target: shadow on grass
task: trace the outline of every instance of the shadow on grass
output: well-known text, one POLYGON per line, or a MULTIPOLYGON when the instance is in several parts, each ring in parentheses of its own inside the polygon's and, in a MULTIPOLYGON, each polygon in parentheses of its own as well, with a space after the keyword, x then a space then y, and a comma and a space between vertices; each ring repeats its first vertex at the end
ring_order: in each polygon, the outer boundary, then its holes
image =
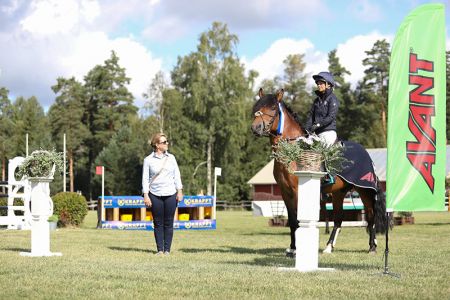
POLYGON ((119 251, 139 252, 154 253, 156 253, 156 251, 151 250, 147 249, 135 248, 125 247, 121 247, 111 246, 113 247, 108 247, 110 250, 119 251))
MULTIPOLYGON (((254 260, 250 261, 226 261, 223 263, 234 265, 248 265, 252 266, 275 267, 282 267, 295 268, 295 259, 289 258, 283 256, 259 258, 255 258, 254 260)), ((360 264, 355 261, 353 264, 352 262, 346 263, 321 263, 319 258, 319 268, 333 268, 337 270, 378 270, 380 266, 375 266, 364 264, 360 264)))
MULTIPOLYGON (((368 252, 368 248, 367 250, 361 249, 356 250, 348 249, 335 249, 334 248, 333 253, 367 253, 367 255, 371 255, 368 252)), ((324 249, 320 249, 320 253, 322 253, 324 249)), ((380 251, 380 250, 381 249, 377 250, 380 251)))
POLYGON ((290 235, 289 231, 285 231, 287 232, 258 232, 246 233, 242 233, 239 235, 248 236, 258 236, 260 235, 265 236, 263 235, 270 236, 281 236, 285 235, 288 236, 290 235))
POLYGON ((183 248, 179 250, 180 252, 191 253, 201 253, 205 252, 220 253, 226 253, 247 254, 251 254, 270 255, 276 253, 284 253, 284 249, 280 248, 272 248, 258 249, 238 247, 231 247, 225 246, 223 247, 218 249, 198 248, 183 248))
POLYGON ((8 251, 17 252, 29 252, 30 250, 29 248, 25 249, 26 248, 17 248, 13 247, 15 248, 0 248, 0 250, 8 251))
MULTIPOLYGON (((427 226, 446 226, 450 225, 450 222, 445 222, 441 223, 423 223, 409 224, 405 226, 407 226, 411 225, 420 226, 426 225, 427 226)), ((399 226, 401 225, 396 225, 399 226)))

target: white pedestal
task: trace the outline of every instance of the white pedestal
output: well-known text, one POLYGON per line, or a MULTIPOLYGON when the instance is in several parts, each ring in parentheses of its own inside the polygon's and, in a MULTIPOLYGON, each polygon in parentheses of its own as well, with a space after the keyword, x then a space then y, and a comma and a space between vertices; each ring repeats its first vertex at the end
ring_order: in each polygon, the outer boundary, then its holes
POLYGON ((62 256, 62 253, 56 252, 50 252, 50 232, 48 220, 39 216, 33 215, 31 223, 31 252, 20 252, 21 257, 22 256, 38 257, 43 256, 62 256))
POLYGON ((49 183, 53 180, 50 178, 39 178, 37 179, 30 179, 31 185, 31 214, 32 218, 31 223, 31 252, 20 252, 20 256, 42 257, 40 256, 61 256, 61 253, 54 253, 50 252, 50 232, 49 228, 48 217, 53 214, 53 202, 50 197, 49 183))
POLYGON ((298 176, 298 195, 297 218, 299 221, 299 227, 296 231, 296 257, 295 268, 280 268, 284 271, 298 271, 302 272, 321 271, 326 271, 335 270, 332 268, 318 268, 319 242, 319 230, 317 226, 318 224, 320 213, 320 179, 327 173, 321 172, 297 171, 293 173, 298 176))

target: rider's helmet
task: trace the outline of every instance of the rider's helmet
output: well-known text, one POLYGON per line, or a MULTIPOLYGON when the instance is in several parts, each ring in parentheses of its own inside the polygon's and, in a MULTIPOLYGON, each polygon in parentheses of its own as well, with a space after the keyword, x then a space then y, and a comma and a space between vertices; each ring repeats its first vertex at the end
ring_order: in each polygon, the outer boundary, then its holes
POLYGON ((335 82, 333 76, 330 72, 320 72, 316 75, 313 75, 313 79, 316 81, 324 81, 328 83, 332 86, 334 87, 335 86, 335 82))

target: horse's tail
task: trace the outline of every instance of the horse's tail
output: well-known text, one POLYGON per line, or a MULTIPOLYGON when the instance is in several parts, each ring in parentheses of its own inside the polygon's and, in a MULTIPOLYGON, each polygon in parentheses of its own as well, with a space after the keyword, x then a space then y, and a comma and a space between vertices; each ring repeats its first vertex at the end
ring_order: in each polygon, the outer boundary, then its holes
POLYGON ((388 228, 386 210, 386 199, 385 195, 380 186, 378 178, 377 179, 377 190, 376 197, 374 205, 374 217, 375 229, 377 233, 385 233, 388 228))

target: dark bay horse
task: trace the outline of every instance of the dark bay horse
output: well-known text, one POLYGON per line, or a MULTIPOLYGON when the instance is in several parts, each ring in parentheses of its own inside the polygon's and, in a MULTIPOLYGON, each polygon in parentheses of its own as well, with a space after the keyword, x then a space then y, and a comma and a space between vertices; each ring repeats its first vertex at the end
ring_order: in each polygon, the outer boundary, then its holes
MULTIPOLYGON (((386 229, 386 218, 385 197, 377 183, 375 188, 367 188, 350 183, 342 178, 337 173, 335 183, 321 188, 322 194, 328 194, 332 196, 334 227, 326 246, 324 253, 331 253, 335 246, 336 240, 341 228, 343 217, 343 201, 347 193, 354 188, 359 194, 364 205, 365 209, 367 225, 367 231, 369 235, 369 253, 376 253, 377 243, 375 233, 383 233, 386 229)), ((283 101, 283 90, 278 91, 276 94, 264 94, 261 88, 259 94, 259 100, 254 104, 253 113, 254 117, 251 128, 252 132, 257 136, 266 136, 270 138, 270 143, 274 149, 280 139, 288 140, 293 142, 299 137, 307 134, 300 124, 296 115, 283 101), (279 126, 281 112, 283 112, 284 126, 279 126)), ((286 166, 275 160, 274 165, 273 174, 276 181, 280 188, 282 197, 287 208, 291 239, 290 248, 286 250, 286 256, 293 256, 295 253, 295 232, 298 227, 297 214, 298 177, 289 172, 286 166)), ((366 155, 366 163, 373 164, 366 150, 362 148, 359 144, 352 143, 359 146, 366 155)), ((351 165, 352 168, 358 168, 358 166, 351 165)))

